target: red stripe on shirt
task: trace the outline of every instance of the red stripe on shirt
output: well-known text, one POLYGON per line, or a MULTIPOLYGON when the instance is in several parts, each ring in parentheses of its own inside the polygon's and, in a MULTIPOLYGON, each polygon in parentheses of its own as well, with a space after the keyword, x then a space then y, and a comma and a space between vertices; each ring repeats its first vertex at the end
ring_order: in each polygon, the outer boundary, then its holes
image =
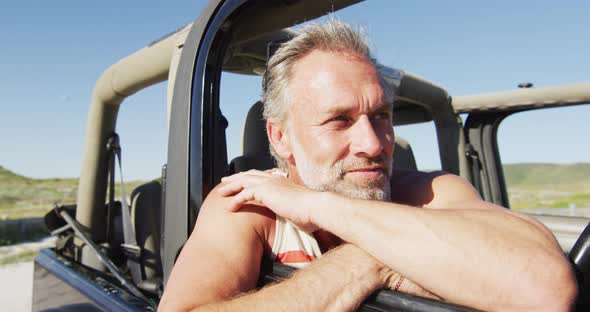
POLYGON ((293 263, 310 262, 315 259, 315 257, 311 255, 307 255, 304 251, 300 250, 296 250, 294 251, 288 251, 283 253, 277 254, 276 259, 278 261, 282 263, 293 263))

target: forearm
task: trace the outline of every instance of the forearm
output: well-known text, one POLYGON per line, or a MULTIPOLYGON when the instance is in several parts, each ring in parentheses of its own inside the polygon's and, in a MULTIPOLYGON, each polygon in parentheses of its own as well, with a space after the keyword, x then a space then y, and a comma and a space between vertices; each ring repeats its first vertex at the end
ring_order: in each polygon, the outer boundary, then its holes
POLYGON ((193 311, 350 311, 355 310, 362 301, 373 292, 381 287, 382 283, 379 276, 379 267, 376 262, 360 261, 353 261, 357 252, 353 249, 358 247, 346 245, 325 255, 311 264, 308 268, 298 271, 290 278, 284 281, 251 293, 242 295, 228 301, 209 304, 198 308, 193 311))
MULTIPOLYGON (((557 275, 560 279, 565 272, 553 273, 548 267, 563 271, 564 258, 538 227, 521 219, 497 211, 467 210, 443 211, 417 208, 380 202, 352 200, 329 195, 324 197, 322 207, 334 207, 325 209, 316 219, 318 226, 337 235, 344 240, 359 246, 388 266, 446 300, 487 309, 498 309, 504 303, 515 302, 526 302, 529 290, 553 283, 557 275), (533 254, 536 261, 530 261, 533 254)), ((549 296, 556 296, 556 293, 545 293, 549 296)))

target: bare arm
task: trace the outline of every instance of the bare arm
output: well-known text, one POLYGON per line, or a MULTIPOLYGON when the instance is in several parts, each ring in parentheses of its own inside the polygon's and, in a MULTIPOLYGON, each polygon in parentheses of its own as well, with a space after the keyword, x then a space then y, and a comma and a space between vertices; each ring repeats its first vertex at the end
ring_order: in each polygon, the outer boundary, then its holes
POLYGON ((231 213, 221 207, 226 204, 227 199, 216 196, 213 191, 204 204, 195 229, 182 251, 173 269, 158 310, 163 311, 213 310, 218 311, 278 311, 282 310, 297 311, 315 311, 328 310, 341 311, 352 310, 360 304, 364 298, 376 290, 395 282, 396 275, 371 256, 359 248, 352 245, 347 245, 332 252, 315 261, 310 267, 295 274, 292 278, 259 291, 254 291, 259 275, 260 262, 263 254, 266 234, 264 225, 275 221, 271 217, 259 214, 261 207, 247 207, 240 213, 231 213))
POLYGON ((575 297, 576 289, 571 269, 553 236, 545 227, 529 218, 483 201, 472 187, 458 177, 447 175, 432 183, 436 194, 440 194, 427 207, 433 209, 418 209, 408 206, 373 201, 353 200, 328 193, 320 194, 321 209, 314 209, 310 217, 318 226, 327 230, 347 241, 360 246, 388 266, 406 276, 446 300, 488 310, 567 310, 575 297))
POLYGON ((237 297, 229 301, 213 303, 199 307, 198 311, 354 311, 366 297, 387 283, 384 272, 385 268, 380 263, 356 246, 348 244, 334 250, 315 261, 307 268, 298 271, 289 279, 256 292, 237 297))

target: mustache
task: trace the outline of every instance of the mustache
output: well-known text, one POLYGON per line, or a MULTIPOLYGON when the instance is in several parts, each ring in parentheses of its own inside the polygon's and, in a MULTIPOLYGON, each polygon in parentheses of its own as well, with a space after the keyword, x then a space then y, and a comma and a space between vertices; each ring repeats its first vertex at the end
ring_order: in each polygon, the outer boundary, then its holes
POLYGON ((393 164, 387 164, 385 157, 383 155, 379 155, 374 157, 368 158, 360 158, 356 157, 342 160, 334 165, 338 170, 341 177, 342 177, 349 171, 362 169, 366 168, 381 167, 385 174, 389 176, 389 169, 393 164))

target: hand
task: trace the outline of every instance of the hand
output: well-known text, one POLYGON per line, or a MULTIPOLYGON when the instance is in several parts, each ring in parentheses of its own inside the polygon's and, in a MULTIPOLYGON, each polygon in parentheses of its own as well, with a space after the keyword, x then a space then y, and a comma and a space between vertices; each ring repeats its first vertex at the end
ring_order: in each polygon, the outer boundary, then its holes
POLYGON ((381 277, 384 282, 383 288, 387 288, 391 290, 417 296, 425 297, 438 300, 442 300, 441 298, 430 292, 419 285, 408 279, 396 272, 387 267, 383 266, 383 269, 379 272, 381 272, 381 277))
POLYGON ((318 229, 316 225, 312 222, 310 215, 310 210, 316 203, 316 195, 320 192, 313 191, 303 186, 294 183, 282 176, 270 173, 270 171, 249 170, 251 171, 238 173, 231 176, 222 178, 223 185, 217 190, 222 196, 231 197, 231 203, 228 209, 233 212, 240 210, 245 205, 250 204, 262 206, 266 207, 278 215, 289 220, 303 231, 312 232, 318 229))
POLYGON ((355 245, 346 243, 341 246, 332 250, 323 257, 329 257, 341 264, 345 265, 346 269, 350 271, 356 271, 363 272, 361 275, 365 278, 375 281, 374 283, 368 283, 376 286, 372 291, 383 289, 388 289, 412 295, 430 298, 438 300, 442 299, 410 280, 401 276, 401 275, 386 266, 377 259, 355 245))

